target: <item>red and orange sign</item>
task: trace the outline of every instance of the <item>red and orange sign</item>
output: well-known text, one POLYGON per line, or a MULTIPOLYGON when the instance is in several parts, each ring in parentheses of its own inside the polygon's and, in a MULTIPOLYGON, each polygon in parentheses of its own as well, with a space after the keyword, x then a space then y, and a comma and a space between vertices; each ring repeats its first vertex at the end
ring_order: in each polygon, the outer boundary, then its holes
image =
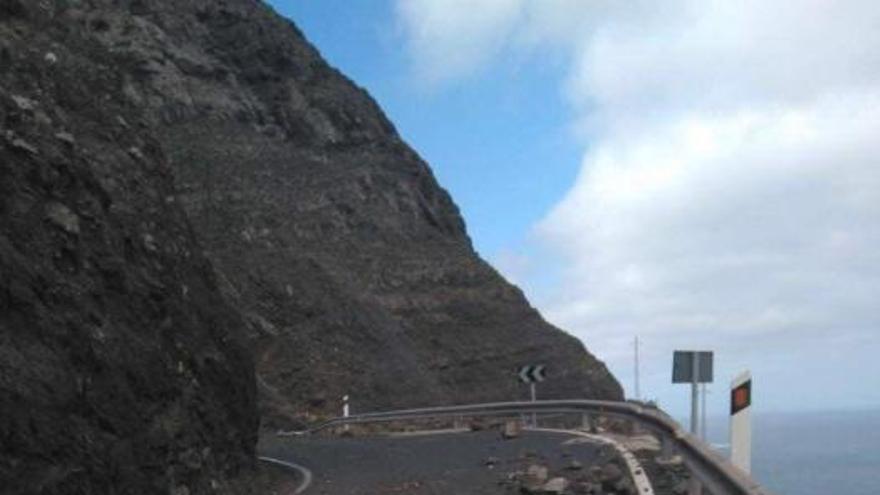
POLYGON ((731 416, 751 405, 751 380, 749 380, 731 390, 731 416))

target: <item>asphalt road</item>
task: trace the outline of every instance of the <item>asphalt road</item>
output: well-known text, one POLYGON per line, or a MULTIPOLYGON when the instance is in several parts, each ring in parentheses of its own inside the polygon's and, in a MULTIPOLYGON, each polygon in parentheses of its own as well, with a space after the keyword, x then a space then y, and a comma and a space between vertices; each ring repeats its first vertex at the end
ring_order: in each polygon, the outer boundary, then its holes
POLYGON ((525 469, 531 464, 539 463, 549 467, 551 477, 564 471, 574 458, 587 469, 594 464, 601 465, 618 455, 610 447, 582 441, 567 442, 574 437, 564 433, 524 432, 517 439, 503 440, 497 430, 402 437, 358 437, 348 438, 318 437, 266 437, 261 441, 260 454, 302 466, 311 472, 312 480, 304 494, 364 495, 383 494, 457 494, 490 495, 510 493, 500 481, 510 473, 525 469), (491 458, 493 465, 486 465, 491 458))

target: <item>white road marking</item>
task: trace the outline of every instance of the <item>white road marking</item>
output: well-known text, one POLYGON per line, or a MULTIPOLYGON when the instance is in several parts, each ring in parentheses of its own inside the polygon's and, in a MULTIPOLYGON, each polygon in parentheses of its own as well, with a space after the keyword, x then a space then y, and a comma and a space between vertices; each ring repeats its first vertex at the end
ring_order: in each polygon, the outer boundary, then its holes
POLYGON ((310 470, 294 463, 266 456, 259 456, 258 459, 270 463, 290 468, 299 472, 302 476, 303 480, 293 493, 297 495, 301 494, 308 488, 312 481, 312 474, 310 470))
POLYGON ((654 491, 645 471, 640 464, 634 454, 619 442, 611 438, 583 432, 570 430, 543 428, 528 428, 525 430, 534 431, 540 431, 562 433, 583 437, 598 442, 612 445, 624 459, 626 463, 639 495, 654 495, 654 491))

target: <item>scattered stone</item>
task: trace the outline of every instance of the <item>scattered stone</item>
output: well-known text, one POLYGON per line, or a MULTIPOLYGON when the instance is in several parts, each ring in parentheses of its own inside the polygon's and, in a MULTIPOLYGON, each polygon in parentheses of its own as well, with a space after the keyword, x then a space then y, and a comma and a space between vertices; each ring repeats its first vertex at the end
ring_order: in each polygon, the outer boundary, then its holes
POLYGON ((516 438, 520 436, 521 432, 521 426, 519 422, 515 420, 509 420, 504 423, 502 428, 501 435, 503 439, 508 440, 516 438))
POLYGON ((538 453, 532 450, 524 450, 526 451, 521 451, 520 455, 520 459, 534 459, 539 457, 538 453))
POLYGON ((511 485, 515 484, 524 477, 524 473, 521 471, 516 471, 514 472, 510 472, 505 475, 499 479, 498 484, 501 485, 511 485))
POLYGON ((623 478, 614 483, 613 487, 615 492, 619 495, 635 495, 636 491, 629 479, 623 478))
POLYGON ((684 495, 688 493, 689 484, 689 480, 685 479, 680 481, 674 486, 672 490, 675 495, 684 495))
POLYGON ((51 202, 47 207, 46 215, 49 220, 56 225, 66 231, 72 234, 79 234, 80 230, 79 223, 79 218, 76 214, 63 204, 55 202, 51 202))
POLYGON ((557 477, 551 479, 545 483, 541 489, 540 493, 549 494, 562 494, 568 487, 569 483, 567 479, 562 477, 557 477))
POLYGON ((58 60, 58 59, 57 55, 52 52, 45 53, 44 60, 50 64, 55 64, 58 60))
POLYGON ((622 469, 615 463, 608 463, 601 468, 601 472, 600 479, 604 482, 611 483, 615 483, 624 477, 622 469))
POLYGON ((536 490, 545 484, 549 475, 547 467, 534 464, 529 466, 523 478, 523 488, 527 490, 536 490))
POLYGON ((603 492, 602 488, 600 484, 586 481, 581 481, 571 486, 572 490, 575 494, 582 495, 601 495, 603 492))
POLYGON ((493 456, 487 457, 484 462, 484 463, 487 467, 491 469, 495 467, 499 462, 499 458, 493 456))

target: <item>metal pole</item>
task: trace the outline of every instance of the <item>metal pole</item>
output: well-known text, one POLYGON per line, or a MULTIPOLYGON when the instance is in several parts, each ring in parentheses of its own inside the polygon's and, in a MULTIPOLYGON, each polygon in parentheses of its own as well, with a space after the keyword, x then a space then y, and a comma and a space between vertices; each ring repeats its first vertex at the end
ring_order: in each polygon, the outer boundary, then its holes
POLYGON ((706 413, 707 383, 702 383, 701 386, 702 390, 701 399, 701 414, 700 423, 701 437, 704 442, 707 442, 707 436, 706 429, 707 431, 706 413))
MULTIPOLYGON (((533 381, 530 385, 531 401, 534 402, 536 401, 536 385, 533 381)), ((532 425, 533 427, 537 427, 536 415, 536 412, 532 412, 532 425)))
POLYGON ((692 365, 691 401, 691 419, 690 430, 692 434, 697 435, 699 431, 698 422, 699 424, 698 407, 699 403, 698 396, 698 381, 699 359, 699 352, 693 352, 692 365))
POLYGON ((634 387, 635 399, 640 401, 641 397, 640 391, 639 362, 639 338, 636 334, 634 344, 634 387))

